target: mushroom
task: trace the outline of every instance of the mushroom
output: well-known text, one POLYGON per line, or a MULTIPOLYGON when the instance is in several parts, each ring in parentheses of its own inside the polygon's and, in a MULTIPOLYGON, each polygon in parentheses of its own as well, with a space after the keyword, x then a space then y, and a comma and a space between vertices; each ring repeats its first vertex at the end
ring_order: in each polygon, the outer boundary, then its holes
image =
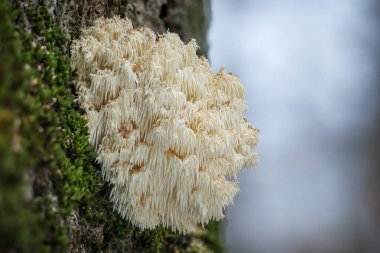
POLYGON ((177 34, 168 32, 162 35, 157 35, 148 28, 133 28, 130 20, 117 17, 109 19, 101 18, 96 20, 94 26, 84 29, 80 38, 73 42, 71 49, 71 64, 78 74, 76 84, 79 104, 85 111, 88 119, 89 141, 95 148, 98 155, 97 160, 101 165, 104 179, 112 185, 112 189, 110 198, 116 211, 133 224, 143 229, 152 229, 160 224, 180 233, 188 233, 211 220, 221 220, 224 216, 223 211, 232 201, 238 189, 236 178, 239 169, 253 167, 257 162, 257 154, 251 150, 258 143, 258 131, 243 117, 247 108, 244 96, 245 90, 238 77, 221 70, 215 74, 211 69, 207 59, 196 55, 197 45, 194 39, 185 45, 177 34))

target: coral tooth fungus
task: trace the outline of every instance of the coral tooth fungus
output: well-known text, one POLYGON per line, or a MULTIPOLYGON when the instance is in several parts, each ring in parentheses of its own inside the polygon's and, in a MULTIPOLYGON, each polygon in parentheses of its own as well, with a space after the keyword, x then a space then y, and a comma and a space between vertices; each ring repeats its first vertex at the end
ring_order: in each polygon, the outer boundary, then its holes
POLYGON ((240 169, 254 166, 257 161, 257 154, 251 151, 258 141, 258 130, 251 127, 244 117, 246 106, 244 98, 244 88, 238 77, 221 70, 217 74, 213 73, 206 58, 196 56, 197 45, 194 39, 185 45, 175 33, 156 35, 148 28, 133 29, 130 20, 116 17, 112 19, 101 18, 95 21, 95 25, 83 30, 81 38, 73 43, 71 63, 78 73, 77 87, 79 104, 86 112, 89 131, 89 140, 99 154, 97 160, 101 165, 104 178, 112 185, 111 200, 118 213, 142 229, 151 229, 161 224, 181 233, 193 232, 198 224, 204 225, 212 219, 219 220, 223 218, 223 209, 232 202, 234 196, 238 190, 237 182, 233 180, 240 169))

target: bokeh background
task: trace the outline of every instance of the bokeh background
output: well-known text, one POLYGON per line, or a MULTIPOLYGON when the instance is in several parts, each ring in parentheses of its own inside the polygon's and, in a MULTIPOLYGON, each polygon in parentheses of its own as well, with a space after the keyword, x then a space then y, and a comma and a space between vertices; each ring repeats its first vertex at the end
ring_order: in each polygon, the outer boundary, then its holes
POLYGON ((260 163, 256 168, 240 172, 238 177, 241 190, 236 197, 234 206, 228 208, 224 231, 228 252, 292 253, 297 252, 380 252, 380 116, 379 98, 380 90, 380 2, 376 0, 243 0, 236 1, 213 0, 211 4, 211 20, 208 36, 210 62, 216 72, 221 66, 239 76, 246 88, 249 110, 246 115, 251 123, 261 130, 259 145, 256 150, 260 153, 260 163))

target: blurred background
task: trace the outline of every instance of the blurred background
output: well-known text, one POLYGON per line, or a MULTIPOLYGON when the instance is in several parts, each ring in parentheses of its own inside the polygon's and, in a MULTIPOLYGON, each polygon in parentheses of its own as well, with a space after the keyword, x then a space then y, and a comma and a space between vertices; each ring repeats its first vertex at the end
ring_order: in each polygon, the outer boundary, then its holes
POLYGON ((247 115, 250 122, 261 131, 258 149, 260 162, 256 168, 239 172, 240 190, 235 199, 234 206, 228 208, 224 226, 228 252, 257 252, 264 253, 282 252, 380 252, 380 109, 379 105, 380 83, 380 45, 379 40, 380 2, 375 0, 241 0, 237 1, 215 0, 211 3, 212 19, 208 34, 209 58, 215 72, 222 66, 239 76, 245 86, 249 109, 247 115))

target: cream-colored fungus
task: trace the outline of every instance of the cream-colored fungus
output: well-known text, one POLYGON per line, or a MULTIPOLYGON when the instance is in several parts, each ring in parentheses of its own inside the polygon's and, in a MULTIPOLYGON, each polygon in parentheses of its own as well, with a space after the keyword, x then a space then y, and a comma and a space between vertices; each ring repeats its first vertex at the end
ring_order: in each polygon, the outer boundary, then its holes
POLYGON ((222 220, 224 208, 231 203, 238 189, 236 178, 239 169, 253 167, 257 161, 257 154, 251 151, 258 141, 258 130, 251 127, 244 117, 246 106, 244 95, 244 88, 238 77, 221 70, 216 74, 213 73, 206 58, 196 56, 197 45, 194 39, 185 45, 175 33, 156 35, 148 28, 133 29, 130 20, 116 17, 112 19, 101 18, 95 21, 95 25, 83 30, 81 38, 72 44, 72 66, 77 70, 78 76, 77 87, 79 103, 86 112, 89 131, 89 140, 98 153, 97 161, 101 164, 104 177, 112 186, 111 200, 118 213, 142 229, 151 229, 161 224, 181 233, 192 232, 199 224, 204 226, 209 220, 222 220))

